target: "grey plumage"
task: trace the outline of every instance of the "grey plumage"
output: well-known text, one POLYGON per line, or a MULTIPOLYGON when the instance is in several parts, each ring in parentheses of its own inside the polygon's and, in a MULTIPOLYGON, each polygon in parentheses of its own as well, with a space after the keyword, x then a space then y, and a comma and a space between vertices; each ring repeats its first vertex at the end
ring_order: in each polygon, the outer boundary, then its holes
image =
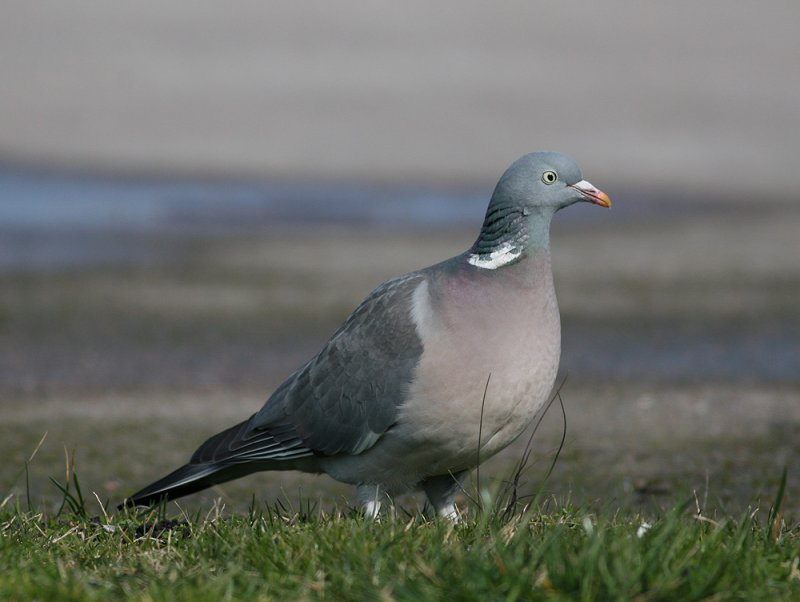
POLYGON ((173 499, 256 471, 292 469, 325 473, 357 486, 367 514, 377 514, 384 495, 420 486, 440 515, 455 517, 453 499, 460 483, 474 465, 479 445, 483 459, 503 448, 524 430, 542 406, 552 386, 560 353, 560 327, 550 267, 549 224, 554 211, 580 200, 611 206, 608 197, 583 180, 575 162, 558 153, 532 153, 515 162, 502 176, 491 199, 480 235, 470 250, 447 261, 388 281, 377 288, 358 306, 320 351, 278 387, 260 410, 245 421, 208 439, 184 466, 126 499, 125 505, 148 505, 163 499, 173 499), (487 393, 482 438, 478 443, 479 410, 488 374, 492 383, 487 393))

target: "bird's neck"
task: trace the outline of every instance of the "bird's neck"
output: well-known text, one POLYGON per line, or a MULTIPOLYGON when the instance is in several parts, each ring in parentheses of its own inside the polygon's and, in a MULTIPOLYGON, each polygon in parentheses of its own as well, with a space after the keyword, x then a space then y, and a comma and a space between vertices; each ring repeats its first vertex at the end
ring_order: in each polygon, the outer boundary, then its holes
POLYGON ((467 253, 467 261, 476 267, 488 269, 496 269, 519 262, 530 256, 549 252, 549 234, 552 212, 546 209, 541 211, 490 205, 478 238, 467 253))

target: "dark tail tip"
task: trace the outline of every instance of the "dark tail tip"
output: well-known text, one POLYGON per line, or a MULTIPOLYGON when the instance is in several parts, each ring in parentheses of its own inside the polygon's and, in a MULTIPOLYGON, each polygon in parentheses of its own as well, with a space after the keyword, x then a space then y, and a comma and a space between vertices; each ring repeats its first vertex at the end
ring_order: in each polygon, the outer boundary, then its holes
POLYGON ((223 466, 216 464, 188 464, 183 466, 127 498, 117 506, 118 511, 128 507, 152 507, 205 489, 211 486, 254 472, 257 468, 250 464, 238 464, 223 466))
POLYGON ((214 477, 222 469, 209 464, 187 464, 177 469, 171 473, 146 487, 124 500, 116 509, 121 510, 127 507, 146 506, 151 507, 204 489, 218 482, 214 477))

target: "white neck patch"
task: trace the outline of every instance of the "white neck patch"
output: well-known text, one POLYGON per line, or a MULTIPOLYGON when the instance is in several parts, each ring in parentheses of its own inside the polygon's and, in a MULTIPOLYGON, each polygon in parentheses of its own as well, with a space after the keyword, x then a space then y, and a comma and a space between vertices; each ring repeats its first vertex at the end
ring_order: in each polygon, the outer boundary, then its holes
POLYGON ((475 254, 471 254, 468 259, 468 263, 482 269, 496 269, 512 262, 518 258, 522 254, 522 249, 515 249, 511 243, 506 242, 501 247, 487 255, 475 254))

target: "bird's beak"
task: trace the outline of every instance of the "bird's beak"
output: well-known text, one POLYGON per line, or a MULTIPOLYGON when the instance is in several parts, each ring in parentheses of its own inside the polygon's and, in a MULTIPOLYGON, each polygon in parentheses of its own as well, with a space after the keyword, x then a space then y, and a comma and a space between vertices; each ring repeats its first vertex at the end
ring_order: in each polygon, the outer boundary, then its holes
POLYGON ((585 197, 587 201, 594 203, 605 208, 610 208, 612 204, 608 195, 595 187, 589 182, 585 180, 581 180, 575 184, 569 186, 577 190, 585 197))

